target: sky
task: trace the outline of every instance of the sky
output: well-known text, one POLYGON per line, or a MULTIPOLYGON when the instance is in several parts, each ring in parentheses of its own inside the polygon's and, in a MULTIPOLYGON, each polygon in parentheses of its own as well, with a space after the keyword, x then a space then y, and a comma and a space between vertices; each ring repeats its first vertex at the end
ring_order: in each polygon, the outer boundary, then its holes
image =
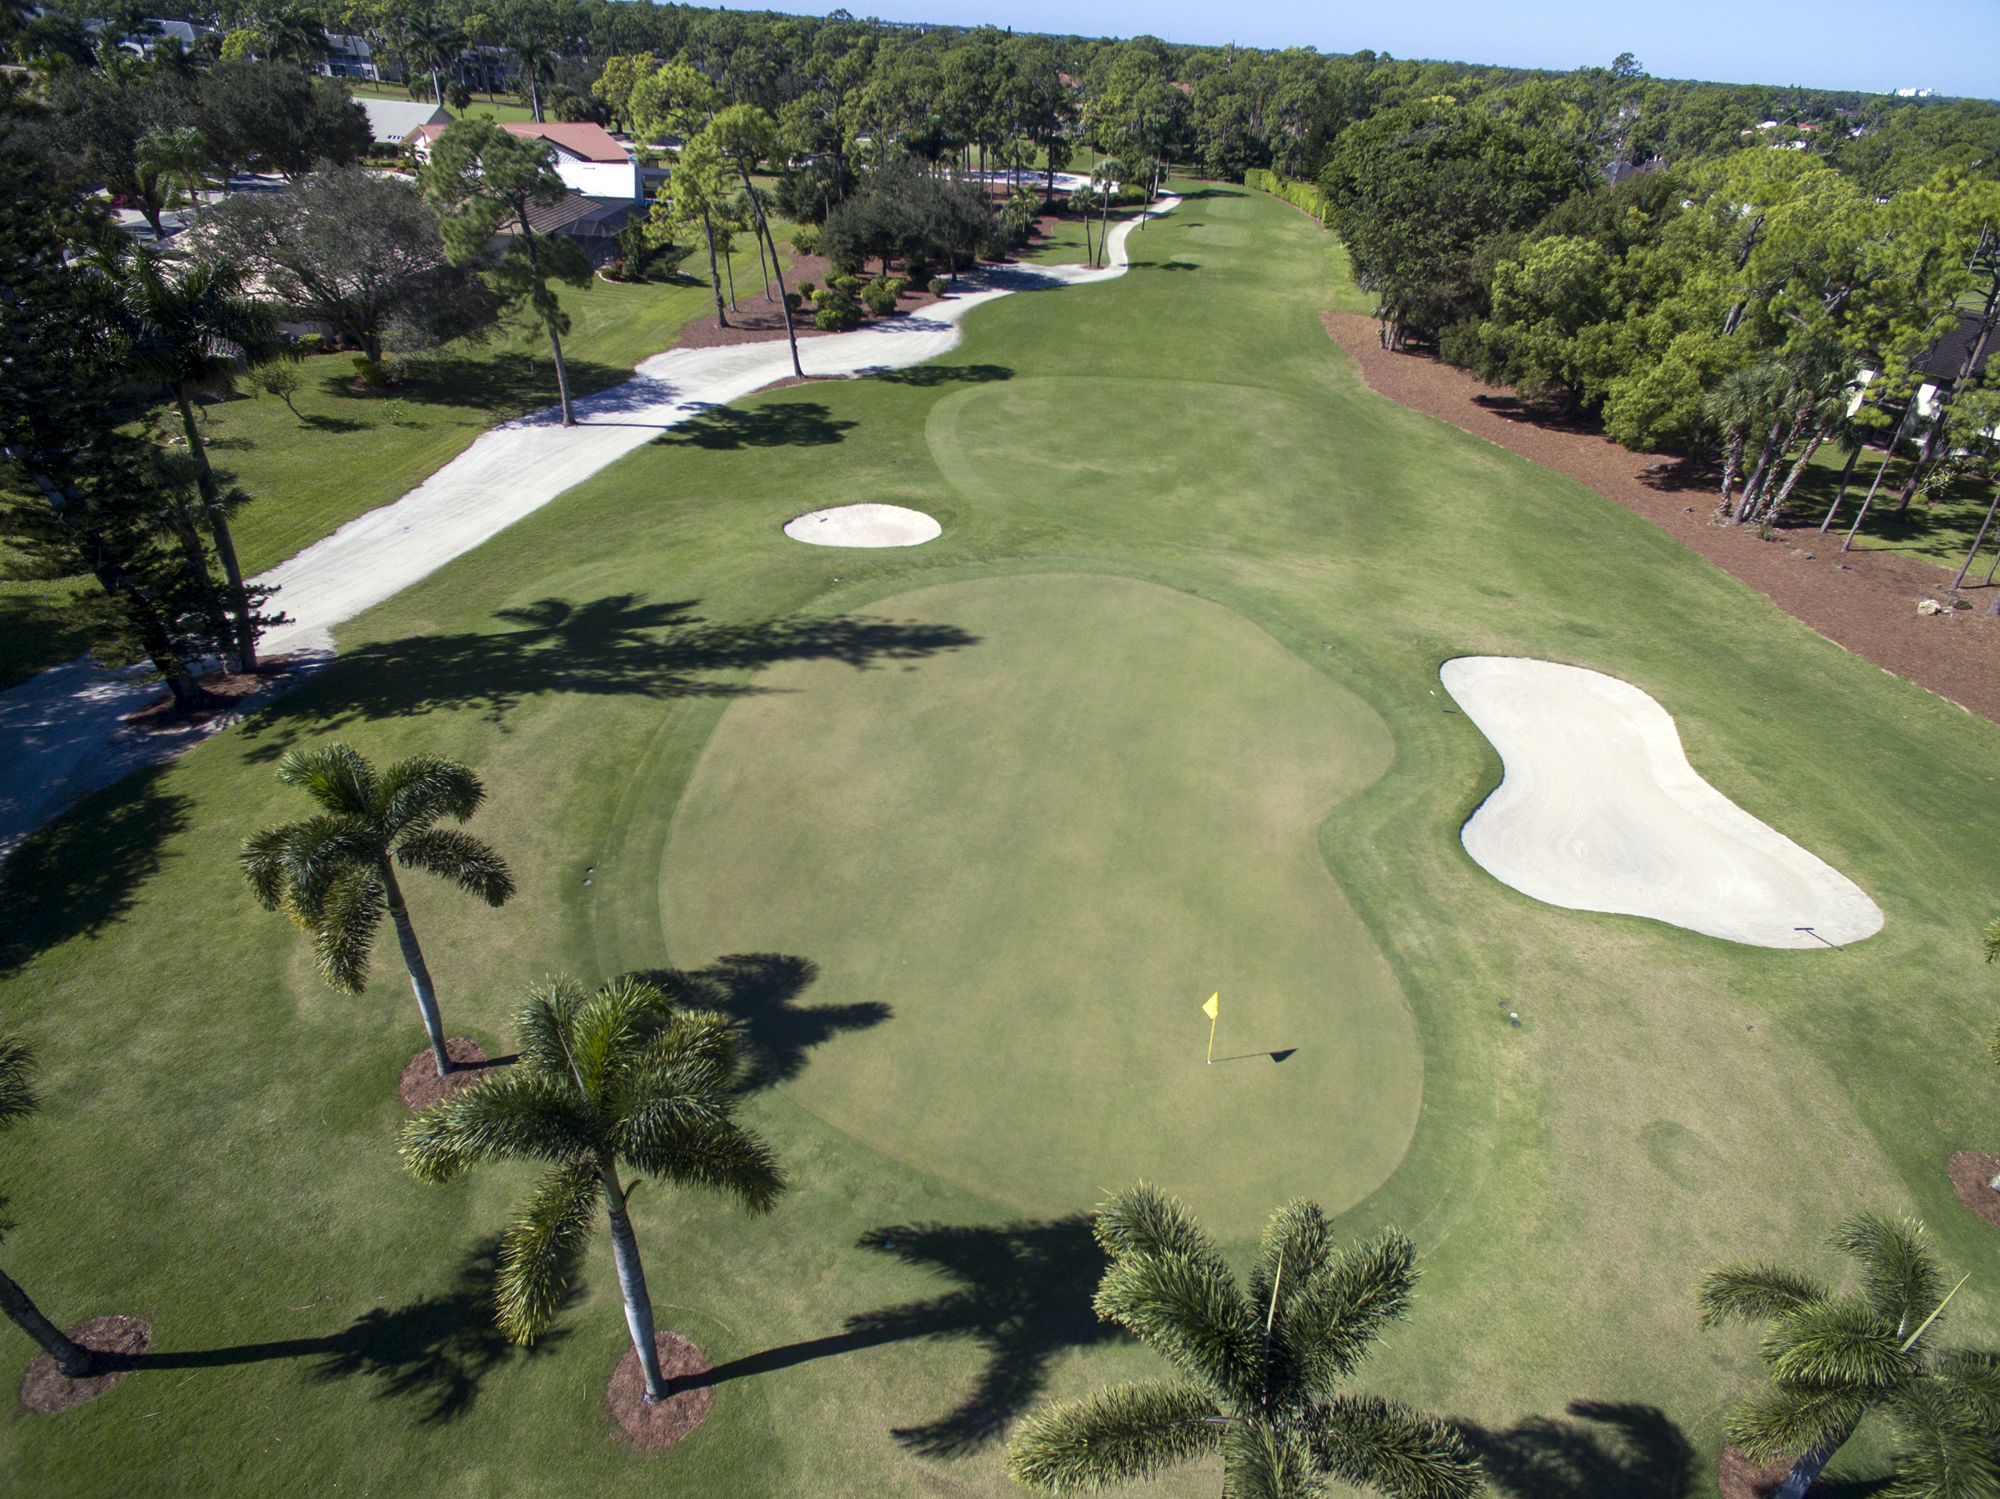
MULTIPOLYGON (((1931 0, 1921 5, 1854 0, 1658 0, 1643 6, 1610 0, 1380 0, 1367 4, 1322 0, 1265 0, 1252 7, 1174 0, 844 0, 849 11, 886 20, 1008 27, 1021 31, 1110 36, 1149 34, 1177 43, 1260 47, 1312 46, 1328 54, 1368 49, 1402 58, 1436 59, 1557 70, 1605 64, 1629 50, 1653 76, 1878 92, 1921 86, 1949 95, 2000 99, 2000 0, 1931 0)), ((770 8, 793 13, 826 13, 840 0, 765 0, 770 8)))

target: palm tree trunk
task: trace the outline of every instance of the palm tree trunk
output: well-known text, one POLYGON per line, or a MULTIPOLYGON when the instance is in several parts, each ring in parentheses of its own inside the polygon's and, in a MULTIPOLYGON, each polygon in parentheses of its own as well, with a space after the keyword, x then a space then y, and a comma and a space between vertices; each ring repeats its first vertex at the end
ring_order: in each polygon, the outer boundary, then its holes
MULTIPOLYGON (((801 379, 805 378, 798 351, 797 337, 781 271, 777 275, 778 288, 795 375, 801 379)), ((770 241, 768 224, 761 202, 757 197, 751 181, 747 163, 740 158, 737 162, 744 186, 756 216, 757 226, 766 241, 770 241)), ((776 256, 774 243, 772 249, 774 261, 776 256)))
POLYGON ((71 1379, 90 1377, 94 1366, 91 1350, 74 1342, 45 1317, 22 1289, 5 1272, 0 1272, 0 1309, 51 1356, 59 1372, 71 1379))
POLYGON ((704 206, 702 212, 703 226, 711 272, 711 285, 714 296, 718 328, 725 328, 730 326, 727 320, 722 289, 722 281, 717 262, 712 222, 708 208, 704 206))
POLYGON ((614 1162, 600 1155, 597 1163, 604 1184, 612 1234, 615 1263, 628 1327, 647 1387, 643 1403, 650 1405, 668 1397, 669 1392, 659 1365, 652 1306, 637 1245, 614 1162))
POLYGON ((1742 455, 1747 436, 1747 426, 1732 430, 1730 443, 1726 453, 1721 486, 1721 495, 1717 510, 1718 516, 1729 511, 1731 504, 1731 495, 1735 480, 1740 470, 1742 455))
POLYGON ((1857 444, 1844 466, 1835 499, 1819 529, 1821 534, 1825 534, 1836 515, 1851 481, 1852 475, 1862 451, 1862 445, 1857 439, 1857 444))
POLYGON ((1781 415, 1773 424, 1761 450, 1758 462, 1732 516, 1733 521, 1740 524, 1748 518, 1752 502, 1759 493, 1761 484, 1785 425, 1785 418, 1781 415))
POLYGON ((1766 516, 1774 522, 1819 447, 1822 444, 1831 424, 1822 424, 1815 428, 1801 455, 1796 461, 1781 487, 1765 507, 1766 516))
POLYGON ((1845 1441, 1849 1433, 1842 1433, 1837 1438, 1823 1445, 1809 1449, 1798 1458, 1782 1482, 1770 1492, 1768 1499, 1804 1499, 1833 1455, 1845 1441))
POLYGON ((551 325, 550 336, 553 359, 558 383, 563 425, 568 428, 578 425, 574 415, 570 391, 567 381, 566 368, 559 337, 551 325))
POLYGON ((220 506, 216 483, 195 420, 190 396, 185 386, 176 387, 177 402, 189 448, 196 465, 198 482, 214 545, 227 579, 229 602, 235 621, 236 645, 240 672, 249 673, 256 671, 256 633, 250 615, 250 609, 229 526, 220 506))
MULTIPOLYGON (((1952 586, 1954 592, 1962 585, 1965 577, 1985 538, 1994 518, 1996 510, 2000 510, 2000 487, 1996 487, 1995 497, 1981 525, 1966 559, 1952 586)), ((2000 563, 2000 557, 1995 560, 2000 563)))
POLYGON ((380 869, 402 956, 419 1006, 421 1017, 434 1052, 438 1075, 442 1077, 450 1074, 454 1068, 447 1055, 441 1019, 432 981, 389 858, 385 854, 380 869))

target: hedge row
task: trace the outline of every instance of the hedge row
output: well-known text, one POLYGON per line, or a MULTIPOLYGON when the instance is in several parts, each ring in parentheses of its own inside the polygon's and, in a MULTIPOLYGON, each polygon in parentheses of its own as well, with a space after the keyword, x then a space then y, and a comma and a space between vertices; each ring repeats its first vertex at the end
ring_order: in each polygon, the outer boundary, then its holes
POLYGON ((1281 198, 1308 213, 1324 225, 1329 206, 1324 196, 1314 184, 1308 182, 1283 180, 1267 169, 1251 168, 1246 170, 1244 180, 1246 185, 1281 198))

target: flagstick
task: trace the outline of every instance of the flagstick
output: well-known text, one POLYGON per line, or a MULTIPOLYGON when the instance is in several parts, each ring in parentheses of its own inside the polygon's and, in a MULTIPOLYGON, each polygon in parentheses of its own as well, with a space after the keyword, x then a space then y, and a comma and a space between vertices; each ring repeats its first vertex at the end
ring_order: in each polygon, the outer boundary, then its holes
POLYGON ((1213 1044, 1216 1032, 1216 1026, 1219 1020, 1219 1015, 1211 1019, 1211 1033, 1208 1044, 1206 1064, 1212 1066, 1213 1058, 1213 1044))

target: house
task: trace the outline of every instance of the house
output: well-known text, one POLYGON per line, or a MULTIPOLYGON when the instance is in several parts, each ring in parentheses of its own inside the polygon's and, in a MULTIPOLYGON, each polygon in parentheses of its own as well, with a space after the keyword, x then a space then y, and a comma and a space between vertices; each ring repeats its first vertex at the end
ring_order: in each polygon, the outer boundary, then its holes
POLYGON ((329 53, 318 69, 324 75, 375 82, 381 81, 381 72, 375 60, 369 39, 363 36, 328 34, 329 53))
POLYGON ((439 132, 456 118, 447 109, 431 103, 367 98, 357 98, 367 115, 374 141, 378 144, 402 144, 414 132, 424 127, 435 126, 439 132))
MULTIPOLYGON (((634 152, 596 124, 588 123, 504 123, 502 128, 515 135, 543 139, 553 147, 556 173, 573 193, 593 198, 633 202, 644 198, 644 180, 634 152)), ((427 157, 430 145, 443 131, 443 124, 424 124, 412 131, 409 139, 420 158, 427 157)))
MULTIPOLYGON (((648 214, 648 204, 630 199, 590 197, 573 191, 556 203, 531 206, 527 221, 535 233, 572 239, 580 245, 593 266, 599 266, 619 253, 616 235, 648 214)), ((502 229, 503 234, 515 233, 517 226, 511 223, 502 229)))

